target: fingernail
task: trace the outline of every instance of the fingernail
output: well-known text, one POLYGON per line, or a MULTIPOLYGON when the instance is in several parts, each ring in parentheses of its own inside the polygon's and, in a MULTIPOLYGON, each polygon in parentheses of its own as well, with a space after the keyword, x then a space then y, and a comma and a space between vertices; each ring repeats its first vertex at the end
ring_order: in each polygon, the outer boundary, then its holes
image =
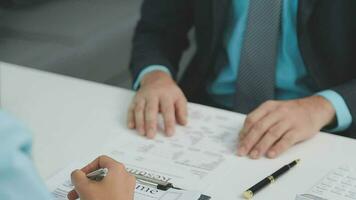
POLYGON ((276 152, 273 150, 272 150, 268 152, 268 157, 273 158, 276 156, 276 152))
POLYGON ((259 154, 258 150, 254 150, 250 153, 250 157, 253 159, 257 159, 259 155, 259 154))
POLYGON ((151 129, 147 131, 147 137, 150 138, 153 134, 152 130, 151 129))
POLYGON ((187 118, 183 118, 183 125, 186 125, 187 123, 187 118))
POLYGON ((172 136, 174 133, 173 129, 169 128, 167 130, 167 134, 168 136, 172 136))
POLYGON ((128 126, 130 129, 133 129, 133 124, 134 123, 130 122, 129 121, 128 126))
POLYGON ((246 154, 246 149, 243 145, 239 147, 238 150, 238 156, 245 156, 246 154))
POLYGON ((145 133, 143 129, 141 128, 139 129, 138 130, 138 131, 140 135, 144 135, 145 133))
POLYGON ((155 134, 155 129, 151 127, 150 129, 149 127, 149 130, 147 132, 148 135, 150 136, 155 134))

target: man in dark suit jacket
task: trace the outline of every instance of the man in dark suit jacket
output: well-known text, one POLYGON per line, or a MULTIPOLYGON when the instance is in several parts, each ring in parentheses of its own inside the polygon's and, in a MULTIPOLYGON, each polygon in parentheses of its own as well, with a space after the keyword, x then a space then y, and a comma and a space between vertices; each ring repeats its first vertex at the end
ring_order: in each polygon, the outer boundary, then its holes
POLYGON ((1 0, 0 2, 0 6, 17 6, 28 5, 42 1, 45 1, 43 0, 1 0))
POLYGON ((160 111, 163 116, 167 135, 173 135, 175 122, 185 125, 187 121, 186 96, 189 101, 201 103, 248 114, 240 134, 238 152, 242 156, 247 155, 255 159, 264 155, 274 158, 296 143, 308 139, 324 129, 337 134, 356 138, 356 44, 354 38, 356 34, 356 2, 352 0, 297 0, 293 1, 285 0, 266 1, 262 0, 145 0, 142 9, 142 16, 137 26, 133 42, 132 58, 130 68, 135 82, 133 87, 138 90, 130 108, 128 116, 128 127, 137 129, 139 133, 151 138, 156 134, 157 115, 160 111), (174 81, 182 53, 188 46, 187 32, 194 27, 195 32, 197 48, 196 54, 178 84, 174 81))

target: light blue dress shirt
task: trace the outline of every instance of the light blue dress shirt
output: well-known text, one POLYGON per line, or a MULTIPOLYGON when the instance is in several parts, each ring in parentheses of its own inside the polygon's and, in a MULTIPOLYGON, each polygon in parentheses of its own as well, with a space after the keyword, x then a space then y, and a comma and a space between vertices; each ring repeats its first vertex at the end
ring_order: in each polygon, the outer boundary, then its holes
MULTIPOLYGON (((276 98, 280 100, 294 99, 309 96, 315 93, 313 86, 315 86, 310 77, 305 66, 299 50, 297 36, 297 22, 298 0, 283 0, 283 8, 281 36, 279 44, 279 49, 276 68, 276 80, 275 84, 276 92, 276 98)), ((223 67, 216 80, 207 86, 207 91, 216 102, 229 108, 233 108, 233 101, 236 88, 236 80, 240 59, 240 55, 243 44, 244 33, 246 28, 248 9, 248 0, 233 0, 232 12, 230 19, 230 23, 225 34, 225 46, 228 56, 228 65, 223 67)), ((331 102, 336 111, 337 122, 337 126, 329 132, 337 132, 345 130, 352 124, 352 116, 343 98, 337 92, 330 90, 325 90, 316 94, 324 97, 331 102)), ((169 73, 169 71, 166 67, 159 65, 152 65, 145 68, 140 74, 134 84, 134 89, 138 88, 141 80, 144 75, 152 71, 159 70, 169 73)))
POLYGON ((38 175, 32 163, 30 155, 31 151, 31 137, 26 129, 13 118, 0 110, 0 200, 48 200, 53 199, 38 175))

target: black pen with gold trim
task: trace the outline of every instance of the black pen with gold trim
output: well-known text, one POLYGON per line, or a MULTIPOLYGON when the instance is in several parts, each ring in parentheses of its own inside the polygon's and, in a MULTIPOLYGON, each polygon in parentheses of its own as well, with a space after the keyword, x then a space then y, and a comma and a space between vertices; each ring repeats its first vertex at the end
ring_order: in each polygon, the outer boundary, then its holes
POLYGON ((244 192, 243 195, 246 199, 250 199, 259 191, 270 184, 274 182, 275 182, 275 180, 288 171, 293 167, 297 165, 300 161, 300 159, 298 159, 286 165, 281 168, 275 172, 271 175, 262 180, 244 192))

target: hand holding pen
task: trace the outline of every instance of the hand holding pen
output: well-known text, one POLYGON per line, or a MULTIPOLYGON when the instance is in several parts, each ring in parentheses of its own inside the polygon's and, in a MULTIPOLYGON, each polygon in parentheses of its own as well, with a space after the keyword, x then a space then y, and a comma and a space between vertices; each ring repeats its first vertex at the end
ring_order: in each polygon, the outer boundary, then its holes
MULTIPOLYGON (((79 198, 82 200, 105 199, 115 199, 122 200, 133 199, 134 195, 135 182, 135 177, 128 173, 123 165, 110 158, 106 156, 100 156, 92 162, 85 167, 80 170, 76 170, 72 172, 71 177, 74 188, 68 195, 68 200, 74 200, 79 198), (100 172, 107 172, 106 177, 100 181, 90 179, 88 176, 91 172, 104 168, 108 169, 100 172)), ((94 175, 93 177, 99 177, 94 175)))

